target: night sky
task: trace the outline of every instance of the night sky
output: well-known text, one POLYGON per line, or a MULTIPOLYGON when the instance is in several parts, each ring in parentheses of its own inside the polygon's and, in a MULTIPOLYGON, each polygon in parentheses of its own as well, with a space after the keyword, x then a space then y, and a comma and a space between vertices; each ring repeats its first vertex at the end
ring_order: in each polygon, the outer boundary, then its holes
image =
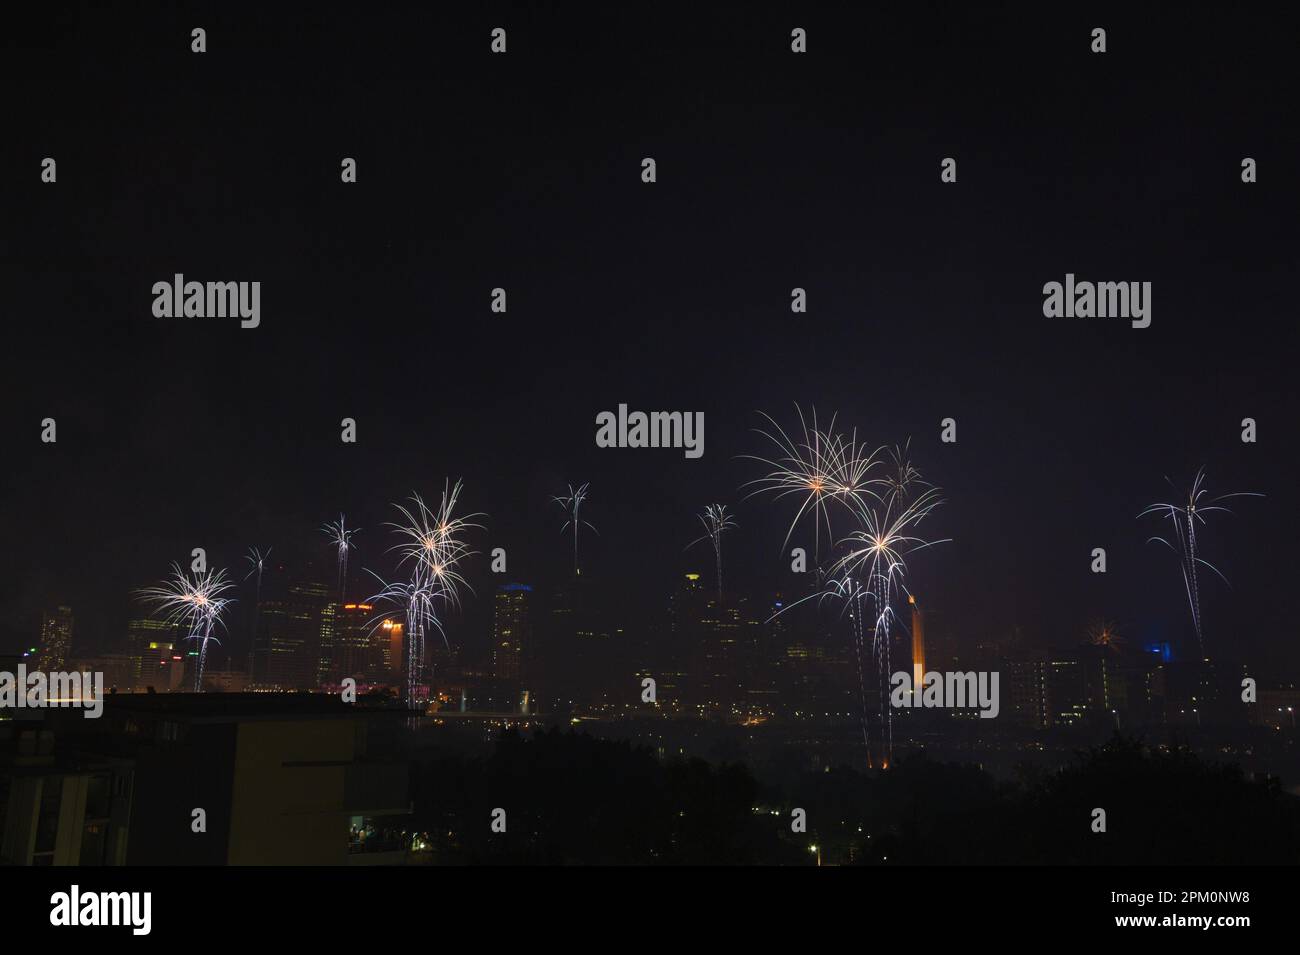
MULTIPOLYGON (((631 626, 660 611, 680 572, 712 569, 704 548, 684 553, 705 503, 729 503, 740 526, 726 541, 729 584, 759 595, 787 578, 782 541, 793 503, 740 498, 762 467, 736 456, 764 451, 759 410, 793 425, 795 401, 878 445, 911 441, 915 462, 948 499, 925 526, 950 542, 914 558, 908 580, 966 641, 1022 633, 1046 647, 1077 642, 1090 620, 1108 617, 1133 641, 1190 632, 1176 559, 1144 540, 1161 525, 1135 516, 1205 465, 1212 491, 1262 491, 1204 530, 1202 548, 1233 584, 1207 583, 1206 632, 1217 653, 1292 672, 1300 665, 1291 600, 1297 532, 1294 356, 1298 121, 1293 35, 1259 14, 1079 7, 1073 13, 779 8, 491 6, 460 14, 433 3, 399 13, 228 13, 225 6, 124 14, 76 8, 11 24, 0 67, 8 97, 0 155, 0 273, 5 317, 0 652, 33 644, 40 608, 66 602, 76 610, 78 643, 119 638, 132 589, 153 583, 197 545, 239 578, 248 546, 309 551, 330 567, 321 524, 346 511, 364 565, 389 573, 391 502, 463 476, 465 506, 490 514, 476 547, 508 549, 511 580, 559 581, 571 565, 553 493, 590 481, 585 564, 631 626), (1152 326, 1140 331, 1122 319, 1045 319, 1041 286, 1070 272, 1085 280, 1153 282, 1152 326), (180 272, 197 281, 261 281, 261 328, 242 330, 237 319, 154 318, 152 284, 180 272), (594 416, 623 402, 637 410, 704 411, 706 451, 597 449, 594 416), (508 29, 508 54, 488 52, 492 27, 508 29), (1089 53, 1092 27, 1108 29, 1108 53, 1089 53), (809 53, 790 53, 792 27, 808 29, 809 53), (191 27, 207 28, 208 53, 190 53, 191 27), (40 443, 40 420, 57 418, 58 444, 40 443), (357 418, 358 443, 340 443, 341 418, 357 418), (1109 573, 1090 573, 1090 551, 1107 548, 1109 573), (357 158, 358 183, 340 183, 342 157, 357 158), (958 183, 939 182, 944 156, 958 159, 958 183), (957 419, 957 444, 939 443, 942 418, 957 419), (508 314, 489 311, 494 286, 508 290, 508 314), (790 313, 794 286, 808 290, 808 314, 790 313), (43 157, 58 159, 57 184, 39 181, 43 157), (1258 183, 1241 183, 1244 156, 1258 160, 1258 183), (1245 416, 1258 420, 1258 443, 1239 440, 1245 416), (658 182, 641 183, 644 156, 657 159, 658 182)), ((452 638, 471 641, 495 580, 481 556, 470 575, 479 595, 452 638)))

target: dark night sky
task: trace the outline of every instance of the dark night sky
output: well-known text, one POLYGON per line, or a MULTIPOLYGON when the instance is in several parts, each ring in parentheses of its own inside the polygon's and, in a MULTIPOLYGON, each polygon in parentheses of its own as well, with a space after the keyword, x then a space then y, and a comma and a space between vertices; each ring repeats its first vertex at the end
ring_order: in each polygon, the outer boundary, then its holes
MULTIPOLYGON (((71 602, 83 637, 115 636, 131 592, 201 545, 216 566, 235 566, 248 545, 315 546, 319 525, 344 510, 360 532, 361 562, 384 569, 389 502, 463 475, 467 507, 491 515, 475 545, 509 549, 512 579, 547 580, 568 566, 558 510, 546 500, 569 482, 591 481, 589 566, 633 622, 660 606, 680 571, 709 566, 704 551, 682 555, 704 503, 732 502, 740 525, 726 544, 730 581, 755 591, 777 582, 788 506, 739 498, 738 485, 757 475, 759 409, 791 422, 796 400, 882 444, 911 440, 917 463, 947 494, 929 532, 954 541, 914 559, 909 578, 968 638, 1001 636, 1014 624, 1045 645, 1073 641, 1096 616, 1116 619, 1132 638, 1187 629, 1176 561, 1149 545, 1136 513, 1207 465, 1212 489, 1265 492, 1204 532, 1204 549, 1234 583, 1210 586, 1205 611, 1210 638, 1232 655, 1293 671, 1300 662, 1290 597, 1297 535, 1294 346, 1298 148, 1293 33, 1260 14, 1084 7, 1068 13, 918 9, 910 14, 825 9, 508 7, 458 14, 432 4, 403 13, 267 14, 69 11, 18 25, 6 39, 0 242, 6 336, 0 650, 30 643, 42 605, 71 602), (706 456, 690 462, 677 450, 597 450, 594 417, 622 401, 639 410, 703 410, 706 456), (236 320, 153 318, 151 286, 178 271, 193 279, 262 281, 262 327, 243 331, 236 320), (1153 282, 1153 324, 1042 317, 1042 284, 1078 278, 1153 282), (509 54, 491 56, 487 34, 497 24, 509 30, 509 54), (1110 52, 1088 53, 1091 27, 1107 27, 1110 52), (809 54, 789 53, 791 27, 809 30, 809 54), (939 183, 941 157, 958 158, 959 183, 939 183), (1110 573, 1089 573, 1092 547, 1108 548, 1110 573), (339 183, 341 157, 358 159, 359 183, 339 183), (342 417, 359 420, 359 444, 338 441, 342 417), (191 27, 207 28, 209 53, 189 53, 191 27), (790 313, 791 287, 808 289, 809 314, 790 313), (508 289, 508 315, 489 313, 492 287, 508 289), (939 420, 957 418, 958 444, 939 443, 939 420), (1260 182, 1240 183, 1241 157, 1258 159, 1260 182), (1259 420, 1259 443, 1239 442, 1242 417, 1259 420), (58 445, 38 441, 43 417, 58 419, 58 445), (58 159, 58 184, 38 181, 44 156, 58 159), (640 182, 641 157, 657 159, 659 182, 640 182)), ((481 606, 492 583, 482 558, 473 575, 481 606)))

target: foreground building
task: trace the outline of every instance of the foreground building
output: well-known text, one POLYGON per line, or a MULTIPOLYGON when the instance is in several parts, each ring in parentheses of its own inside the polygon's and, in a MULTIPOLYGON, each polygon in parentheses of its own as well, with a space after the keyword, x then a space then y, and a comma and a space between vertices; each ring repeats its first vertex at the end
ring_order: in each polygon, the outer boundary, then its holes
POLYGON ((122 865, 126 862, 131 809, 133 770, 129 760, 90 756, 56 745, 55 733, 40 719, 0 719, 0 865, 122 865))
POLYGON ((248 694, 120 694, 107 699, 102 719, 68 722, 80 750, 128 760, 133 767, 130 838, 124 861, 131 865, 301 865, 394 864, 406 861, 406 847, 394 841, 359 844, 355 832, 398 831, 409 807, 407 763, 370 760, 367 756, 367 718, 333 696, 248 694))

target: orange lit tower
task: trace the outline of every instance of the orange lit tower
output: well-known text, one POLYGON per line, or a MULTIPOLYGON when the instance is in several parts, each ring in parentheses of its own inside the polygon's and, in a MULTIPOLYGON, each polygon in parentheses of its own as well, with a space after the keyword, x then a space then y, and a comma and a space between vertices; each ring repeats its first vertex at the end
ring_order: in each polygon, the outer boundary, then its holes
POLYGON ((919 692, 926 672, 925 667, 924 618, 922 611, 917 603, 914 595, 909 595, 908 601, 911 606, 912 659, 913 663, 913 692, 919 692))

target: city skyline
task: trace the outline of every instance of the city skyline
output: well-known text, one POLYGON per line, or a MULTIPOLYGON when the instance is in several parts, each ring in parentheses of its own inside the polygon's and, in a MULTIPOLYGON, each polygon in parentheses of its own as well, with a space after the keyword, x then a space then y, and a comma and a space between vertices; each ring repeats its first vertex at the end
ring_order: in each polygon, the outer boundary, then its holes
MULTIPOLYGON (((568 6, 509 3, 347 11, 120 10, 81 2, 19 11, 0 38, 11 103, 0 148, 0 284, 9 360, 0 388, 0 529, 0 865, 19 867, 16 922, 71 926, 101 888, 127 886, 134 918, 153 892, 160 937, 182 937, 251 865, 294 867, 314 905, 283 928, 329 923, 335 940, 405 922, 416 945, 474 910, 427 903, 446 866, 784 866, 928 867, 872 877, 873 941, 945 928, 1002 931, 1042 912, 1048 937, 1155 911, 1268 919, 1269 865, 1300 861, 1300 643, 1292 610, 1300 409, 1292 345, 1300 148, 1293 32, 1272 13, 989 7, 568 6), (142 867, 96 879, 61 866, 142 867), (925 917, 977 899, 972 920, 925 917)), ((249 939, 264 931, 236 912, 216 920, 249 939)), ((594 908, 622 912, 638 891, 621 887, 594 908)))
MULTIPOLYGON (((879 645, 865 649, 870 660, 850 660, 855 638, 848 606, 825 606, 830 592, 756 594, 728 591, 720 601, 701 573, 685 573, 665 596, 659 614, 635 621, 605 599, 598 582, 578 575, 550 588, 507 578, 483 595, 483 615, 446 624, 461 637, 424 654, 423 681, 433 687, 447 677, 504 679, 538 699, 555 700, 555 686, 547 682, 545 697, 537 675, 568 667, 586 642, 604 654, 603 666, 563 684, 575 701, 616 700, 635 702, 634 676, 665 676, 694 669, 700 649, 681 641, 681 600, 687 597, 703 629, 696 638, 716 631, 718 619, 733 619, 768 665, 787 663, 811 649, 839 662, 845 677, 874 668, 879 645)), ((234 677, 235 687, 337 693, 342 676, 355 677, 356 683, 398 691, 404 669, 403 606, 344 597, 310 568, 276 567, 268 577, 259 602, 228 622, 221 647, 212 653, 220 665, 206 689, 219 689, 234 677)), ((1015 630, 986 640, 971 634, 961 615, 910 593, 906 596, 906 618, 894 624, 886 641, 898 658, 889 672, 908 672, 915 684, 932 668, 981 666, 1095 658, 1151 671, 1166 664, 1195 665, 1203 658, 1192 634, 1180 640, 1153 640, 1112 620, 1094 620, 1051 642, 1015 630), (943 639, 926 641, 924 617, 938 614, 943 639)), ((187 684, 144 676, 136 659, 132 677, 120 668, 148 646, 185 663, 187 675, 198 649, 184 620, 167 619, 139 600, 120 636, 105 647, 73 641, 73 608, 52 608, 42 619, 40 637, 16 656, 47 669, 83 661, 110 666, 113 689, 185 690, 187 684)), ((1228 648, 1204 658, 1249 676, 1268 689, 1295 686, 1296 674, 1268 671, 1228 648)), ((736 681, 753 676, 723 667, 719 675, 736 681)), ((786 710, 800 707, 798 698, 785 701, 786 710)))
MULTIPOLYGON (((1151 582, 1146 593, 1152 605, 1134 607, 1126 613, 1096 598, 1071 626, 1035 629, 1022 623, 1013 615, 1001 621, 969 622, 968 638, 974 643, 1009 639, 1013 634, 1026 632, 1046 648, 1073 644, 1090 621, 1099 617, 1123 619, 1132 639, 1180 644, 1194 631, 1190 623, 1176 614, 1178 590, 1177 566, 1157 555, 1137 551, 1143 559, 1141 573, 1151 582)), ((504 571, 490 572, 492 546, 511 539, 505 535, 493 536, 490 526, 477 532, 479 552, 465 569, 475 590, 494 587, 503 577, 529 579, 543 586, 561 586, 572 573, 564 564, 563 541, 556 534, 551 562, 533 566, 537 573, 523 574, 510 558, 513 548, 506 548, 504 571)), ((729 533, 729 563, 734 559, 752 575, 756 564, 768 564, 751 577, 738 572, 742 584, 727 590, 754 596, 779 593, 805 595, 817 588, 798 574, 779 571, 789 560, 755 561, 752 546, 748 554, 736 548, 737 535, 729 533)), ((1240 656, 1259 649, 1235 638, 1231 601, 1224 598, 1236 596, 1232 588, 1207 573, 1206 598, 1210 610, 1207 627, 1221 639, 1207 651, 1213 655, 1240 656)), ((708 554, 687 552, 655 577, 661 592, 639 593, 639 602, 622 611, 627 618, 639 618, 644 625, 656 625, 664 597, 681 574, 694 570, 712 578, 716 573, 708 554)), ((330 583, 324 558, 333 552, 328 545, 312 546, 305 530, 296 541, 284 541, 271 548, 270 570, 277 571, 287 568, 304 581, 313 575, 337 593, 337 582, 330 583)), ((376 564, 366 561, 375 550, 380 551, 378 565, 386 574, 394 565, 383 537, 383 521, 374 521, 371 547, 364 536, 358 535, 352 549, 356 556, 347 576, 355 600, 371 600, 379 591, 376 564)), ((121 594, 116 601, 80 609, 83 641, 93 641, 102 649, 111 649, 126 619, 139 616, 138 597, 123 600, 121 594)), ((951 614, 963 609, 933 595, 951 593, 934 570, 922 563, 918 569, 926 585, 928 603, 938 604, 951 614)), ((482 625, 484 610, 472 596, 460 612, 448 616, 445 624, 455 630, 482 625)), ((250 574, 242 581, 237 580, 232 603, 240 617, 246 613, 240 605, 255 606, 260 577, 255 588, 250 574)), ((734 495, 752 521, 761 524, 773 511, 746 500, 743 488, 734 495)), ((603 560, 586 573, 600 582, 610 598, 624 593, 602 568, 603 560)), ((10 652, 25 650, 32 641, 29 633, 16 632, 11 617, 6 650, 10 652)), ((790 541, 791 546, 806 544, 806 551, 813 551, 810 524, 803 536, 790 541)), ((1145 544, 1150 535, 1135 533, 1120 552, 1134 552, 1132 544, 1140 537, 1145 544)), ((205 559, 216 569, 222 552, 205 549, 205 559)), ((1237 562, 1234 555, 1214 555, 1227 567, 1237 562)), ((588 545, 600 551, 603 538, 593 534, 588 545)), ((942 550, 925 556, 925 562, 936 560, 944 564, 942 550)), ((617 528, 612 508, 606 507, 605 519, 617 528)), ((41 603, 47 607, 62 603, 56 596, 41 603)), ((847 536, 843 534, 837 542, 842 553, 847 536)), ((1246 516, 1248 521, 1260 519, 1257 513, 1246 516)), ((1135 521, 1133 530, 1138 533, 1144 528, 1135 521)), ((1263 500, 1259 509, 1269 506, 1263 500)), ((1091 557, 1083 555, 1085 565, 1091 557)), ((944 540, 949 546, 958 542, 944 540)), ((604 541, 606 553, 610 542, 604 541)))

